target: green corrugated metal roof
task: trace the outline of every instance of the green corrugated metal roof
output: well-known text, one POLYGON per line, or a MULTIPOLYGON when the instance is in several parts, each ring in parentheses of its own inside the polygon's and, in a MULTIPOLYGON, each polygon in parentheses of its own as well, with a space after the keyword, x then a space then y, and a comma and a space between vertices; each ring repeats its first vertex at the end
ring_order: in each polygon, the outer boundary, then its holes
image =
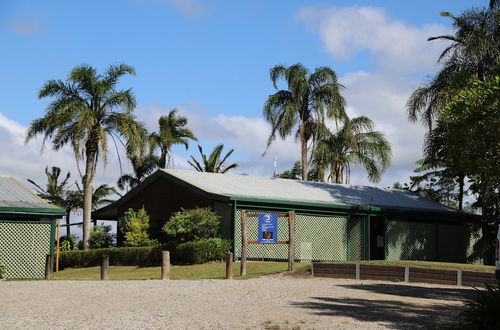
POLYGON ((21 212, 32 213, 65 214, 65 210, 50 204, 46 202, 22 184, 12 177, 6 176, 0 176, 0 211, 11 213, 23 213, 21 212))

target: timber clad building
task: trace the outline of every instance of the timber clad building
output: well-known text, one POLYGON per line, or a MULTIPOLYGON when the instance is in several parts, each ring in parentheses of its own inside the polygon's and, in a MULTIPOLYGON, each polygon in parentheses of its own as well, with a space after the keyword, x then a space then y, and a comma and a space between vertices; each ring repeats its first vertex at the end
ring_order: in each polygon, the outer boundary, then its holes
MULTIPOLYGON (((199 207, 211 207, 221 218, 221 236, 233 241, 235 258, 239 259, 241 252, 241 216, 243 209, 254 213, 283 213, 287 211, 295 211, 295 259, 306 261, 336 261, 382 259, 389 260, 428 260, 458 262, 465 262, 471 251, 473 243, 470 226, 478 220, 476 216, 463 213, 405 191, 352 185, 331 184, 283 179, 274 179, 242 175, 209 173, 180 170, 159 170, 114 203, 93 212, 93 220, 118 220, 129 208, 138 209, 144 206, 150 217, 151 234, 162 240, 161 228, 171 215, 183 209, 199 207)), ((286 245, 267 244, 253 244, 248 246, 248 258, 273 260, 288 259, 288 249, 286 245)), ((288 219, 279 217, 278 222, 278 241, 288 241, 288 219)), ((248 217, 248 240, 257 240, 257 217, 248 217)))
POLYGON ((46 255, 54 252, 56 219, 65 216, 65 210, 48 204, 27 188, 12 177, 0 176, 0 263, 6 267, 6 279, 27 279, 44 278, 46 255))

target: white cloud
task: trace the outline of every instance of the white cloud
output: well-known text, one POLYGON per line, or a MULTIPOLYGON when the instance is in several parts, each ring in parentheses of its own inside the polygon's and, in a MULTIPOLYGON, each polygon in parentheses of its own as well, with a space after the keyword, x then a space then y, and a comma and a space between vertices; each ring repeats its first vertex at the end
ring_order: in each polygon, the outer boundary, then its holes
POLYGON ((383 70, 401 73, 414 73, 423 70, 430 70, 434 68, 439 54, 445 47, 441 42, 426 42, 428 37, 448 33, 447 27, 437 24, 427 24, 419 26, 412 26, 404 22, 389 17, 383 9, 371 7, 361 7, 357 6, 345 8, 312 6, 301 9, 297 15, 298 19, 304 22, 313 32, 318 34, 323 42, 325 51, 338 58, 348 58, 354 54, 361 52, 368 51, 383 70))
POLYGON ((201 0, 165 0, 168 4, 179 11, 183 14, 187 16, 196 18, 202 16, 206 13, 206 9, 201 0))
POLYGON ((30 16, 28 17, 22 18, 14 20, 9 21, 7 23, 11 30, 20 35, 29 36, 34 34, 40 31, 42 25, 40 17, 36 16, 30 16))

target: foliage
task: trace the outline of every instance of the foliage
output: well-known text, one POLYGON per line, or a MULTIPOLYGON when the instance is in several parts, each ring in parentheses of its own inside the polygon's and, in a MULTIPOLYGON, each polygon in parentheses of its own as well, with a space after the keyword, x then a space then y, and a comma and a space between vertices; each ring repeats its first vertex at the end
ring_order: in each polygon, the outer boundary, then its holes
POLYGON ((6 277, 6 269, 4 265, 2 264, 0 264, 0 279, 2 279, 6 277))
POLYGON ((183 242, 217 237, 219 232, 220 218, 216 213, 207 208, 197 208, 195 209, 185 210, 171 217, 166 223, 163 228, 163 230, 172 241, 183 242))
POLYGON ((144 207, 136 211, 130 208, 124 214, 124 218, 121 224, 121 230, 124 234, 124 245, 132 247, 149 246, 153 246, 157 244, 156 240, 149 238, 148 232, 149 228, 149 218, 144 207))
POLYGON ((144 157, 134 156, 130 156, 129 158, 131 162, 134 174, 125 174, 121 175, 117 183, 118 188, 122 190, 126 189, 126 187, 133 188, 138 185, 155 170, 158 166, 157 164, 159 160, 155 155, 149 154, 144 157))
POLYGON ((264 105, 263 114, 265 118, 271 125, 271 133, 268 139, 267 148, 278 136, 284 139, 298 126, 296 136, 300 140, 301 148, 302 180, 308 180, 308 142, 312 139, 314 143, 326 118, 337 120, 345 118, 345 102, 340 93, 342 86, 338 83, 336 73, 328 67, 317 67, 313 73, 299 63, 288 67, 278 65, 270 69, 270 78, 277 92, 269 96, 264 105), (287 89, 278 90, 278 83, 280 79, 284 79, 287 85, 287 89))
POLYGON ((157 163, 160 168, 166 168, 171 165, 173 166, 173 155, 171 151, 171 147, 176 144, 183 144, 187 151, 189 144, 188 139, 198 141, 190 129, 186 128, 187 123, 188 121, 186 117, 182 116, 176 116, 177 109, 172 109, 167 116, 161 116, 159 120, 159 133, 154 132, 150 134, 150 143, 152 150, 158 149, 160 152, 160 156, 157 163))
POLYGON ((92 205, 92 187, 97 165, 100 158, 106 165, 108 148, 108 140, 110 136, 115 146, 118 139, 125 146, 128 154, 133 155, 144 152, 147 136, 147 132, 142 123, 137 122, 133 114, 136 102, 131 89, 123 90, 116 89, 119 79, 126 74, 135 75, 135 70, 127 64, 110 65, 104 74, 98 74, 96 69, 87 65, 80 65, 71 70, 66 81, 58 80, 50 80, 43 85, 39 92, 39 98, 53 97, 54 99, 48 106, 44 117, 33 120, 27 132, 26 143, 39 135, 43 135, 45 141, 50 139, 53 149, 58 150, 67 144, 71 145, 77 161, 83 160, 85 167, 83 178, 84 201, 83 206, 83 238, 84 248, 88 248, 90 231, 90 216, 92 205))
POLYGON ((225 168, 224 163, 227 159, 234 151, 234 149, 229 150, 221 160, 221 155, 224 145, 220 144, 214 148, 212 152, 208 158, 203 152, 202 146, 198 145, 198 147, 201 157, 201 162, 197 161, 192 155, 191 158, 193 162, 189 161, 187 162, 195 169, 200 172, 221 173, 225 173, 231 169, 238 167, 240 165, 237 163, 233 163, 226 167, 225 168))
POLYGON ((476 289, 470 296, 466 298, 464 310, 458 315, 461 322, 461 327, 469 329, 500 329, 500 282, 498 282, 494 285, 487 284, 486 290, 482 290, 476 289))
MULTIPOLYGON (((302 176, 302 166, 300 161, 296 161, 293 166, 290 170, 286 170, 279 174, 277 178, 290 179, 297 180, 301 180, 302 176)), ((314 168, 308 171, 308 180, 311 181, 321 181, 321 177, 320 179, 317 172, 314 168)))
MULTIPOLYGON (((91 210, 94 210, 101 206, 110 204, 115 201, 108 197, 117 193, 116 189, 106 184, 102 184, 93 190, 91 201, 91 210)), ((75 182, 77 189, 69 192, 68 198, 71 198, 72 203, 76 206, 75 208, 82 209, 84 204, 84 192, 78 183, 79 182, 75 182)))
POLYGON ((385 138, 383 132, 375 131, 373 121, 363 116, 350 119, 346 117, 343 121, 341 126, 334 131, 324 128, 320 134, 319 140, 313 152, 313 164, 323 182, 328 169, 328 178, 335 183, 349 183, 351 164, 359 164, 367 171, 369 180, 373 182, 379 182, 384 171, 389 167, 391 160, 391 147, 389 142, 385 138))
POLYGON ((66 203, 65 199, 68 189, 68 182, 70 178, 70 172, 67 173, 66 176, 62 182, 59 182, 59 177, 61 173, 61 168, 52 165, 50 172, 47 166, 45 169, 45 173, 47 177, 47 183, 45 188, 43 188, 33 180, 29 179, 26 180, 35 186, 36 192, 38 196, 48 202, 61 207, 66 208, 66 203))
POLYGON ((95 225, 90 235, 89 242, 89 249, 95 249, 108 248, 113 246, 115 241, 115 235, 110 233, 113 228, 109 225, 95 225))
POLYGON ((121 247, 119 248, 108 248, 85 250, 62 251, 60 255, 60 268, 77 267, 87 267, 100 266, 102 259, 102 255, 108 255, 109 259, 110 265, 119 265, 148 266, 156 266, 161 264, 161 247, 121 247))
POLYGON ((61 236, 60 239, 60 251, 68 251, 77 249, 77 243, 78 239, 76 235, 69 235, 67 236, 61 236))
POLYGON ((197 264, 206 263, 212 261, 218 261, 222 260, 226 257, 226 253, 230 251, 231 243, 230 241, 217 238, 209 238, 207 239, 203 239, 182 243, 178 245, 175 252, 176 258, 179 262, 190 264, 197 264))

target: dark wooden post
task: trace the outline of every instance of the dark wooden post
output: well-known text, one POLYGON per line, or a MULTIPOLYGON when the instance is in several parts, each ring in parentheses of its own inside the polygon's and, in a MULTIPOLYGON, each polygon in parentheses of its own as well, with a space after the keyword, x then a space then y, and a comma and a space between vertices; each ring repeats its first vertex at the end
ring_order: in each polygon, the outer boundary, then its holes
POLYGON ((161 275, 161 279, 164 280, 169 280, 170 278, 170 255, 169 251, 162 251, 162 260, 161 275))
POLYGON ((109 278, 109 255, 102 255, 101 274, 101 280, 108 280, 109 278))
POLYGON ((52 279, 53 273, 53 256, 52 254, 48 254, 46 255, 45 270, 45 279, 48 280, 52 279))
POLYGON ((288 264, 288 271, 293 271, 294 269, 294 211, 290 211, 288 212, 289 222, 289 244, 288 259, 289 257, 288 264))
POLYGON ((226 259, 226 279, 231 280, 233 279, 233 253, 229 252, 227 252, 226 259))
POLYGON ((241 255, 240 272, 240 276, 245 276, 246 274, 246 269, 247 249, 247 245, 248 241, 247 234, 247 215, 246 210, 242 210, 241 227, 241 232, 242 244, 241 255))

